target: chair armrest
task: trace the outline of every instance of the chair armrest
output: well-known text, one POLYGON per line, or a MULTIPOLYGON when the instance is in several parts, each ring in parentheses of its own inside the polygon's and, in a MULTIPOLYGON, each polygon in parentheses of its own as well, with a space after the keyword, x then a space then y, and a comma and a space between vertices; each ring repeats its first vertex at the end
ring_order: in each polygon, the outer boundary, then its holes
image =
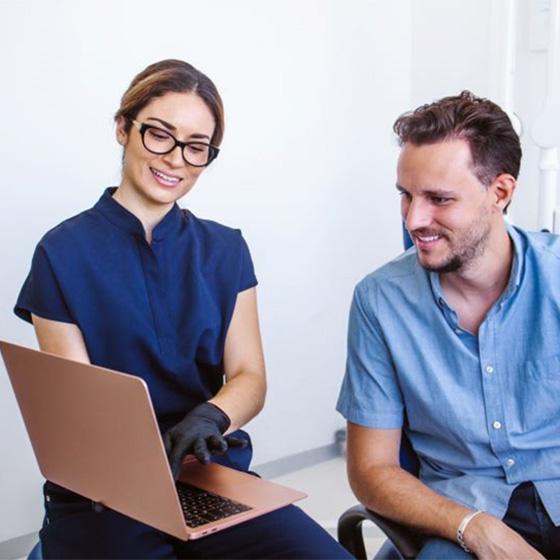
POLYGON ((420 549, 420 538, 414 534, 412 530, 406 527, 377 514, 361 505, 356 505, 343 513, 340 517, 338 523, 337 532, 339 541, 353 556, 359 560, 366 560, 366 554, 362 532, 361 528, 363 521, 370 521, 379 527, 393 544, 405 560, 414 559, 417 555, 420 549))

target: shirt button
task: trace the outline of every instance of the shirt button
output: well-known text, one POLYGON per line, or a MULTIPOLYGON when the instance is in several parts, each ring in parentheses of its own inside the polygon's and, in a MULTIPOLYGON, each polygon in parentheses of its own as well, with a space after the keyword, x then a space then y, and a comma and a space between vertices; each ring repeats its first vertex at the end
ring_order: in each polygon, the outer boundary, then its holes
POLYGON ((456 328, 455 331, 456 334, 461 334, 462 330, 460 328, 456 328))
POLYGON ((509 467, 511 467, 515 464, 515 460, 511 458, 508 458, 506 461, 506 465, 509 467))
POLYGON ((494 368, 490 365, 486 367, 486 371, 488 374, 492 374, 494 370, 494 368))
POLYGON ((48 493, 45 497, 45 500, 48 502, 52 501, 51 500, 50 494, 49 496, 48 493))
POLYGON ((499 430, 502 426, 500 422, 498 421, 494 421, 493 424, 493 428, 497 430, 499 430))

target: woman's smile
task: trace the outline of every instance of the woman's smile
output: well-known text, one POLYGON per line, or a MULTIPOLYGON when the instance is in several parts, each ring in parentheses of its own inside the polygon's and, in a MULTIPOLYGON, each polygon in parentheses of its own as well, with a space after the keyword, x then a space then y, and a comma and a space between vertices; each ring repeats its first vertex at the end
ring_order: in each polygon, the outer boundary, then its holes
POLYGON ((156 181, 161 185, 167 188, 172 188, 178 186, 182 179, 182 178, 160 170, 150 166, 150 170, 156 181))

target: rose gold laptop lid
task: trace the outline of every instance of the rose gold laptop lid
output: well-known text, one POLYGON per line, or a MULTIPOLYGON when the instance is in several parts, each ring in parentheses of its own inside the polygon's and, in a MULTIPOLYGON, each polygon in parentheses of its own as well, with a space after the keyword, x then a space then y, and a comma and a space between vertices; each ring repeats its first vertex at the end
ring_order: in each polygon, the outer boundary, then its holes
POLYGON ((0 349, 42 474, 51 481, 138 520, 184 540, 197 538, 284 506, 304 497, 303 493, 216 464, 203 466, 194 461, 187 461, 180 476, 183 481, 248 505, 252 510, 195 528, 186 526, 146 384, 141 378, 0 341, 0 349))

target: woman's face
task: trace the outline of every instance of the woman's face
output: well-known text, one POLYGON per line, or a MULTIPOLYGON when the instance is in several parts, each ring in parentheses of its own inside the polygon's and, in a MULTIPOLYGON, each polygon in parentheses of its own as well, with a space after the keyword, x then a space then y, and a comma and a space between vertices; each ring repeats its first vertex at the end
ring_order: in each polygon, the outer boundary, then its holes
MULTIPOLYGON (((117 124, 117 141, 124 146, 124 156, 122 180, 119 188, 125 190, 129 196, 133 196, 148 205, 170 205, 190 191, 204 167, 193 167, 184 161, 180 147, 176 146, 169 154, 153 154, 144 147, 140 132, 134 124, 126 134, 124 128, 125 122, 122 118, 117 124)), ((190 141, 209 143, 214 131, 215 123, 212 113, 200 97, 193 93, 180 93, 170 92, 162 96, 155 98, 139 112, 135 120, 140 123, 155 126, 172 134, 177 140, 185 142, 190 141)))

